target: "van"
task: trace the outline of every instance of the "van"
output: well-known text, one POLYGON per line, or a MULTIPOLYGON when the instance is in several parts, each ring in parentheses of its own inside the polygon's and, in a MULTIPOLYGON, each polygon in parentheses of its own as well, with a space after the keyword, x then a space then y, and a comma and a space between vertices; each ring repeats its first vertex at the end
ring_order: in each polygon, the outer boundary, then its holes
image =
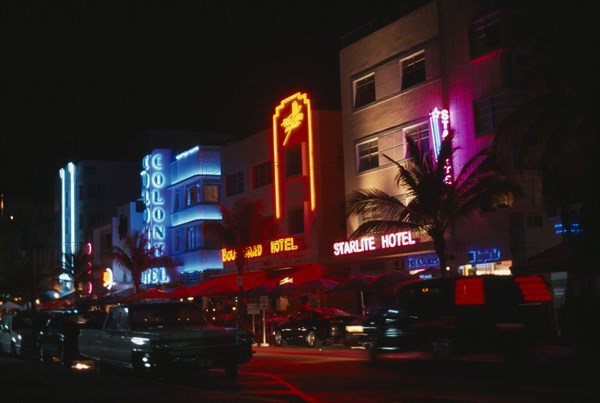
POLYGON ((447 358, 455 353, 494 352, 521 353, 551 335, 551 296, 547 285, 540 276, 505 276, 486 275, 480 276, 438 278, 406 282, 396 289, 396 300, 395 304, 369 316, 363 324, 362 333, 364 344, 373 360, 383 353, 416 350, 429 352, 436 358, 447 358))

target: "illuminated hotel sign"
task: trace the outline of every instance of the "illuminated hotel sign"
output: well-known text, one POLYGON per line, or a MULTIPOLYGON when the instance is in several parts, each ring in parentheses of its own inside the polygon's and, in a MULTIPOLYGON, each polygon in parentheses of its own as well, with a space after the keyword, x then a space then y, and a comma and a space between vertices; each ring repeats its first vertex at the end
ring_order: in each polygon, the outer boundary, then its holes
POLYGON ((417 240, 413 239, 411 231, 402 231, 396 233, 365 237, 349 241, 337 242, 333 244, 333 252, 334 256, 338 256, 373 251, 383 249, 387 249, 416 244, 417 240))
POLYGON ((420 268, 435 266, 439 266, 439 257, 436 255, 425 255, 421 256, 412 256, 407 258, 408 266, 409 270, 420 268))
MULTIPOLYGON (((439 110, 436 106, 430 114, 430 127, 431 127, 435 156, 438 157, 441 149, 442 142, 447 136, 449 132, 449 111, 446 109, 439 110)), ((453 170, 451 161, 447 158, 444 165, 444 175, 443 182, 450 185, 453 181, 453 170)))
MULTIPOLYGON (((141 173, 142 183, 142 197, 146 207, 143 215, 143 219, 147 229, 148 247, 154 247, 158 256, 162 256, 164 252, 166 240, 166 218, 167 214, 166 195, 166 190, 170 157, 170 152, 167 150, 155 150, 152 154, 146 155, 143 160, 143 169, 141 173)), ((147 284, 169 282, 164 268, 146 270, 142 275, 142 283, 147 284)))
POLYGON ((114 284, 113 272, 110 268, 106 268, 102 273, 102 277, 101 279, 103 287, 104 287, 110 290, 114 284))
POLYGON ((314 147, 312 127, 312 114, 311 103, 306 93, 297 93, 285 99, 276 107, 273 117, 273 151, 275 215, 277 219, 282 218, 282 206, 286 205, 285 194, 285 166, 291 162, 286 160, 286 150, 298 147, 301 156, 307 156, 307 161, 302 161, 301 166, 308 166, 307 192, 310 211, 314 212, 316 208, 315 183, 314 147), (303 152, 305 145, 307 150, 303 152))
MULTIPOLYGON (((304 247, 300 240, 293 237, 284 237, 269 242, 268 245, 257 244, 246 247, 244 251, 244 257, 247 259, 257 258, 258 257, 282 253, 295 251, 299 249, 303 249, 304 247)), ((234 261, 237 255, 236 250, 224 248, 221 250, 222 254, 222 262, 234 261)))

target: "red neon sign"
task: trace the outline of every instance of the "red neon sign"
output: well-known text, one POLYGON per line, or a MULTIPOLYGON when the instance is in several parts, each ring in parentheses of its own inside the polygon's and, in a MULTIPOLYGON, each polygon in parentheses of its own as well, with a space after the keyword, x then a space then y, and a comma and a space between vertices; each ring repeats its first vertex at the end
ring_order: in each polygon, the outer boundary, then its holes
POLYGON ((314 147, 312 124, 312 113, 311 102, 307 94, 299 92, 285 99, 276 107, 273 117, 273 150, 275 215, 278 220, 282 217, 282 207, 285 203, 284 168, 286 163, 285 158, 285 150, 294 146, 307 144, 308 152, 306 164, 308 168, 308 188, 310 211, 314 212, 316 207, 315 184, 314 147))

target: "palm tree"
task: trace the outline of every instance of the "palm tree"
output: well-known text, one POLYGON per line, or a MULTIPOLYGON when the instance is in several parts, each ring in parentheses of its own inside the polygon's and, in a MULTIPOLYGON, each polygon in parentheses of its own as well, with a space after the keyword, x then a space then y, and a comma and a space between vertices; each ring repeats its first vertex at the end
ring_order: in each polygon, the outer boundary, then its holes
POLYGON ((276 235, 278 226, 274 218, 264 216, 264 201, 241 197, 234 201, 231 210, 221 203, 219 206, 222 216, 222 221, 206 221, 203 225, 203 235, 206 237, 211 237, 219 240, 224 247, 231 249, 235 251, 235 264, 240 279, 239 286, 239 296, 237 306, 238 315, 240 314, 239 305, 243 298, 244 291, 243 282, 243 271, 246 265, 247 259, 245 255, 246 248, 251 245, 271 239, 276 235))
POLYGON ((404 230, 423 231, 431 237, 435 251, 439 259, 442 276, 448 275, 444 269, 447 265, 446 244, 446 234, 460 218, 464 218, 489 204, 491 200, 500 197, 511 197, 515 194, 520 193, 519 189, 499 167, 490 148, 485 148, 468 160, 453 180, 448 182, 443 180, 446 172, 447 161, 452 161, 457 148, 452 145, 455 131, 451 130, 443 141, 437 158, 431 153, 422 151, 417 142, 410 138, 406 138, 409 158, 403 162, 398 162, 383 154, 387 159, 396 165, 398 172, 395 178, 395 185, 403 191, 409 201, 405 202, 379 189, 372 188, 355 190, 346 196, 347 208, 347 215, 364 215, 374 218, 364 222, 351 234, 351 238, 357 238, 367 235, 404 230))
POLYGON ((163 255, 161 248, 154 245, 150 245, 147 235, 147 231, 136 231, 132 234, 127 234, 124 238, 122 246, 115 245, 111 254, 112 259, 117 262, 130 271, 134 284, 134 293, 139 290, 141 282, 141 273, 148 269, 159 267, 172 267, 178 264, 172 257, 163 255))

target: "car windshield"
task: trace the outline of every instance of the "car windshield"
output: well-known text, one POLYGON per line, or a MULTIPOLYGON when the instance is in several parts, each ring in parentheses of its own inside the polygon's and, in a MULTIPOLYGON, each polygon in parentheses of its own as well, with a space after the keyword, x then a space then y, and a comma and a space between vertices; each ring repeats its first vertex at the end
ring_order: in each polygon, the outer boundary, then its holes
POLYGON ((206 325, 206 320, 200 308, 192 304, 149 304, 147 305, 140 305, 133 308, 131 312, 132 324, 133 328, 138 328, 161 327, 166 326, 171 327, 175 326, 206 325))

